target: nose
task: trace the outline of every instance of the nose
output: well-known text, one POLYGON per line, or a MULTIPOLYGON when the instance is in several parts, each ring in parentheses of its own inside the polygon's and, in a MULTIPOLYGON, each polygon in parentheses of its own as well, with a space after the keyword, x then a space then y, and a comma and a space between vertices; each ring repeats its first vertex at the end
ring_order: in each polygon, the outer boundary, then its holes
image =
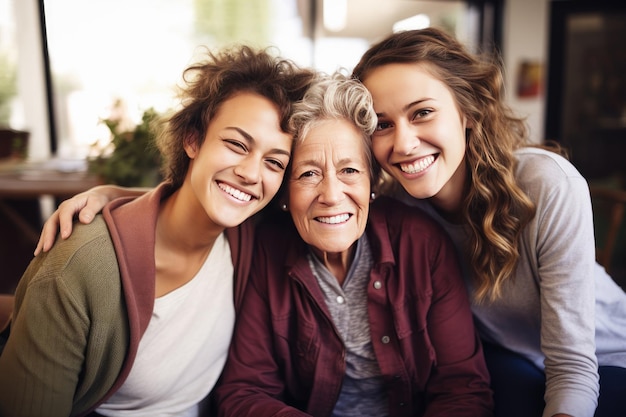
POLYGON ((419 138, 418 129, 416 126, 405 123, 399 123, 396 127, 393 140, 393 149, 395 153, 405 156, 410 155, 418 148, 421 143, 419 138))
POLYGON ((234 170, 235 175, 243 179, 246 183, 251 184, 255 184, 260 181, 261 173, 261 166, 262 162, 260 158, 256 157, 253 155, 249 155, 249 156, 240 161, 235 167, 234 170))
POLYGON ((339 179, 335 173, 328 175, 327 174, 324 178, 320 183, 319 188, 319 193, 318 202, 328 205, 332 205, 336 204, 342 200, 344 194, 343 191, 343 183, 339 179))

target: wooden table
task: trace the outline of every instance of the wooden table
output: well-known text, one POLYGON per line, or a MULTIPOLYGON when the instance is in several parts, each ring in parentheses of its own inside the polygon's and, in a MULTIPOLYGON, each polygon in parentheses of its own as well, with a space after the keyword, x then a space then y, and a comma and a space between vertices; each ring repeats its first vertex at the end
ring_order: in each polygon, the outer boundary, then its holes
POLYGON ((9 199, 39 199, 45 196, 50 196, 56 198, 67 198, 99 184, 98 178, 87 173, 85 169, 81 166, 80 161, 57 161, 53 160, 40 162, 28 162, 9 160, 0 160, 0 214, 10 219, 25 236, 36 244, 41 231, 33 229, 32 225, 15 210, 3 201, 9 199))

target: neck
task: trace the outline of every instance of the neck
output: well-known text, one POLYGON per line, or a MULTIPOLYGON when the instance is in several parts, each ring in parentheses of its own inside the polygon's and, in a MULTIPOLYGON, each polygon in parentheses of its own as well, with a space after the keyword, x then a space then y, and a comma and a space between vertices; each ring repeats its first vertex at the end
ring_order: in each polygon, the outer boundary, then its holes
POLYGON ((344 251, 340 252, 329 252, 323 251, 313 248, 314 254, 321 260, 324 265, 338 281, 341 286, 344 282, 350 267, 353 260, 356 245, 356 241, 351 247, 344 251))
POLYGON ((222 225, 217 225, 208 217, 199 202, 194 198, 186 198, 187 191, 182 188, 172 194, 168 199, 164 200, 161 206, 157 222, 157 240, 168 247, 177 248, 182 252, 190 253, 205 252, 210 249, 217 238, 225 229, 222 225))
POLYGON ((155 263, 156 271, 155 296, 159 297, 172 291, 190 281, 197 273, 209 255, 218 236, 224 231, 224 227, 218 226, 209 220, 199 204, 195 204, 191 200, 181 197, 182 190, 178 190, 162 203, 157 221, 155 240, 155 263), (194 206, 199 206, 200 210, 194 206))

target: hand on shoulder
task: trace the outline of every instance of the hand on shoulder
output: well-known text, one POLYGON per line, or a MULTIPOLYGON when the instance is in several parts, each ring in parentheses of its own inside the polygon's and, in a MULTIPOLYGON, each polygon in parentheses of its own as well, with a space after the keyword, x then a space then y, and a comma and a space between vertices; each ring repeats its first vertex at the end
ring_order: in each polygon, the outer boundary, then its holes
POLYGON ((113 185, 100 185, 76 195, 62 202, 53 214, 47 219, 42 228, 42 232, 33 255, 37 256, 39 253, 49 251, 56 239, 57 232, 60 230, 61 239, 66 239, 72 234, 74 217, 77 216, 79 221, 84 224, 88 224, 92 222, 96 214, 100 212, 107 203, 116 198, 126 196, 137 196, 145 193, 148 189, 140 188, 126 188, 113 185))

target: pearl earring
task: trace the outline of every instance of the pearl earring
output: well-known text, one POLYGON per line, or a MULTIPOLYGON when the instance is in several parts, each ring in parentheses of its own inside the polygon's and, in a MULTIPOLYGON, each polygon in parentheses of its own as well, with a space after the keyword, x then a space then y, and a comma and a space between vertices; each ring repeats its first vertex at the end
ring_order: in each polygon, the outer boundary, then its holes
POLYGON ((282 211, 286 211, 284 212, 288 211, 288 207, 286 203, 283 203, 281 206, 282 211))
POLYGON ((371 201, 375 200, 376 196, 376 193, 375 192, 371 192, 371 193, 370 197, 371 201))

